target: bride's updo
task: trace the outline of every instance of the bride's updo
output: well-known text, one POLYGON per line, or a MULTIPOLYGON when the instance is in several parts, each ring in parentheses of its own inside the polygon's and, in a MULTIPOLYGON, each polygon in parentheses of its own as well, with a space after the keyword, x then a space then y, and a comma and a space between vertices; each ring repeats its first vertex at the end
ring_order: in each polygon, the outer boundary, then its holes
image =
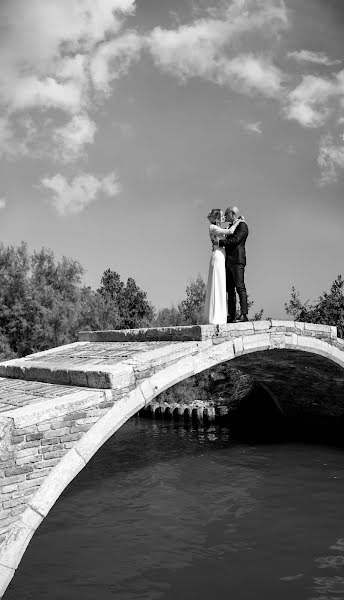
POLYGON ((207 216, 207 217, 211 224, 217 224, 215 223, 221 220, 222 209, 212 209, 207 216))

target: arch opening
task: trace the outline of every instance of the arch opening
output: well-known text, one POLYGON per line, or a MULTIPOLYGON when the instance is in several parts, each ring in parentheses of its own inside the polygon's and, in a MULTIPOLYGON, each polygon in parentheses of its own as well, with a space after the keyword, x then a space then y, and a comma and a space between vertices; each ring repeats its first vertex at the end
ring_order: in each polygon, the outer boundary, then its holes
MULTIPOLYGON (((156 417, 164 417, 164 411, 170 412, 169 405, 183 407, 189 421, 189 412, 195 415, 198 404, 204 412, 204 423, 207 423, 206 414, 209 408, 213 406, 216 414, 216 420, 232 427, 234 435, 255 441, 280 441, 286 439, 297 439, 301 441, 326 441, 341 442, 344 425, 344 369, 324 356, 299 350, 282 349, 253 352, 219 363, 166 389, 154 399, 155 407, 159 401, 156 417)), ((178 408, 174 408, 172 415, 176 414, 178 408)), ((142 414, 147 415, 145 408, 142 414)))

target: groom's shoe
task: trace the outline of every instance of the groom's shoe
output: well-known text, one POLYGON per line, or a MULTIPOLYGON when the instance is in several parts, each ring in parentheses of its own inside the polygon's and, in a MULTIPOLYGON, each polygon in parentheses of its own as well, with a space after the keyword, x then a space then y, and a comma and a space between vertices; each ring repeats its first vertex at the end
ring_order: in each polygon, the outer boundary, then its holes
POLYGON ((248 318, 247 315, 241 315, 237 321, 238 322, 248 322, 248 318))

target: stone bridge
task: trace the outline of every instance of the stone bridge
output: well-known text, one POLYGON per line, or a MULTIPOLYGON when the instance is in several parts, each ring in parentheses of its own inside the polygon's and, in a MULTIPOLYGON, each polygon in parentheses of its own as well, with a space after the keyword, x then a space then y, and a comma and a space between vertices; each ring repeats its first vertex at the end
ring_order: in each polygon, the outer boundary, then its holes
POLYGON ((175 384, 210 367, 248 353, 283 348, 315 353, 344 367, 344 341, 337 338, 336 327, 288 321, 269 320, 220 326, 197 326, 119 331, 81 332, 78 342, 10 361, 0 363, 0 484, 1 488, 0 535, 0 597, 2 597, 16 570, 24 552, 35 531, 65 488, 113 433, 162 391, 175 384))

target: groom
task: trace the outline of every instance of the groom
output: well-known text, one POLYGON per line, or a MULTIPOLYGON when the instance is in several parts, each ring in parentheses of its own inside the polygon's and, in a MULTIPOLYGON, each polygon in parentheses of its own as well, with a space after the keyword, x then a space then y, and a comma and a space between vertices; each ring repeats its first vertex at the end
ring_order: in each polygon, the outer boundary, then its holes
MULTIPOLYGON (((239 321, 242 322, 248 321, 248 312, 247 295, 244 278, 245 273, 246 259, 245 243, 248 236, 248 228, 246 222, 242 221, 237 225, 233 234, 226 236, 226 240, 220 240, 218 244, 226 249, 226 282, 228 298, 228 313, 227 322, 231 323, 236 321, 236 292, 238 293, 240 304, 240 316, 239 321)), ((230 222, 230 225, 235 225, 239 218, 239 210, 235 205, 226 209, 225 214, 225 220, 230 222)))

